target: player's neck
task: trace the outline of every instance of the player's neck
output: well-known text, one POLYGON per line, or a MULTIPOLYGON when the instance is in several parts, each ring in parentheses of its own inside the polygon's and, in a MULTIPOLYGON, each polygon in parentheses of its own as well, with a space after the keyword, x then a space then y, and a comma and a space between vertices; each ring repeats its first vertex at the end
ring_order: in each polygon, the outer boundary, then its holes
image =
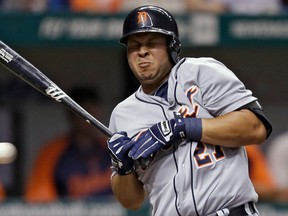
POLYGON ((154 94, 155 90, 160 86, 156 85, 158 86, 146 85, 142 85, 142 89, 144 93, 151 95, 154 94))
POLYGON ((143 92, 147 94, 153 95, 160 87, 161 89, 161 86, 169 79, 167 78, 163 79, 160 83, 148 84, 143 84, 143 83, 141 84, 143 92))

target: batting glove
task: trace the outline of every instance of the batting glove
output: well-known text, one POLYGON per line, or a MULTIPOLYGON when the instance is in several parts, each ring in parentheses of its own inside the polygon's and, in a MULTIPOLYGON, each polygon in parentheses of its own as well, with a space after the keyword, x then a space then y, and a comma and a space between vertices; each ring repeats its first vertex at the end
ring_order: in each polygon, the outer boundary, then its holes
POLYGON ((133 141, 128 137, 126 132, 118 132, 113 135, 107 142, 111 157, 112 165, 119 175, 127 175, 131 173, 135 170, 134 164, 132 158, 128 156, 128 153, 131 148, 133 144, 133 141))
POLYGON ((140 158, 146 158, 155 153, 162 148, 167 148, 179 140, 186 137, 185 130, 185 124, 184 119, 180 113, 174 113, 175 118, 170 120, 166 120, 158 123, 154 125, 141 135, 137 141, 133 145, 129 153, 129 155, 132 159, 136 160, 140 158))

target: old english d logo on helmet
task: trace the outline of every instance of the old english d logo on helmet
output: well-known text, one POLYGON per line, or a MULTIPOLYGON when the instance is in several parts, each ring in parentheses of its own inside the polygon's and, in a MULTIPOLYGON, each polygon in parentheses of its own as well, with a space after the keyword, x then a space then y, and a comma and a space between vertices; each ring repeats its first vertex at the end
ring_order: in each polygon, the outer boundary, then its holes
POLYGON ((128 37, 134 34, 146 32, 155 32, 166 35, 168 39, 169 49, 169 55, 174 66, 180 59, 181 45, 178 36, 178 27, 175 18, 169 12, 162 8, 157 6, 149 5, 145 6, 141 6, 136 8, 129 13, 125 19, 123 26, 122 36, 120 39, 120 43, 127 45, 128 37))
POLYGON ((152 20, 150 16, 147 12, 143 11, 139 11, 138 13, 137 20, 137 25, 143 27, 152 27, 153 25, 153 24, 152 20))

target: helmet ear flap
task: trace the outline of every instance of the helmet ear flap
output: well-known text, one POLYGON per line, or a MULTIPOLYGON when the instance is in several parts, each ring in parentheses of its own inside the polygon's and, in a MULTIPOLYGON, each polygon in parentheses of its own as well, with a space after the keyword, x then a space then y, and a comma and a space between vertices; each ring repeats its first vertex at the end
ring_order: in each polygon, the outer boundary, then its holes
POLYGON ((170 57, 172 61, 174 64, 174 65, 180 60, 181 48, 181 44, 177 37, 172 37, 169 44, 169 49, 170 57))

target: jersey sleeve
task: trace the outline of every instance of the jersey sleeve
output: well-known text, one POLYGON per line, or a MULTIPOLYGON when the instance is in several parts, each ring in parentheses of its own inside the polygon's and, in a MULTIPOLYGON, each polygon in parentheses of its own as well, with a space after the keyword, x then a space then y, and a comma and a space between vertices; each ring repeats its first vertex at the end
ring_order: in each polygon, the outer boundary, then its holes
POLYGON ((109 125, 108 127, 111 132, 113 133, 117 132, 115 120, 115 109, 114 109, 111 114, 110 116, 109 125))
POLYGON ((121 128, 122 123, 123 125, 123 120, 121 120, 121 116, 123 116, 126 112, 125 113, 125 108, 122 108, 122 106, 123 102, 122 102, 118 104, 117 105, 113 110, 110 116, 109 125, 108 127, 111 132, 114 133, 122 131, 125 131, 126 133, 126 129, 121 128))
POLYGON ((246 89, 245 85, 238 79, 236 75, 223 64, 220 62, 212 58, 199 58, 197 59, 189 59, 187 63, 183 67, 184 75, 182 78, 185 83, 186 87, 193 85, 198 85, 200 95, 198 99, 207 110, 214 116, 218 116, 235 110, 240 107, 258 99, 256 97, 252 96, 252 92, 248 89, 246 89))

